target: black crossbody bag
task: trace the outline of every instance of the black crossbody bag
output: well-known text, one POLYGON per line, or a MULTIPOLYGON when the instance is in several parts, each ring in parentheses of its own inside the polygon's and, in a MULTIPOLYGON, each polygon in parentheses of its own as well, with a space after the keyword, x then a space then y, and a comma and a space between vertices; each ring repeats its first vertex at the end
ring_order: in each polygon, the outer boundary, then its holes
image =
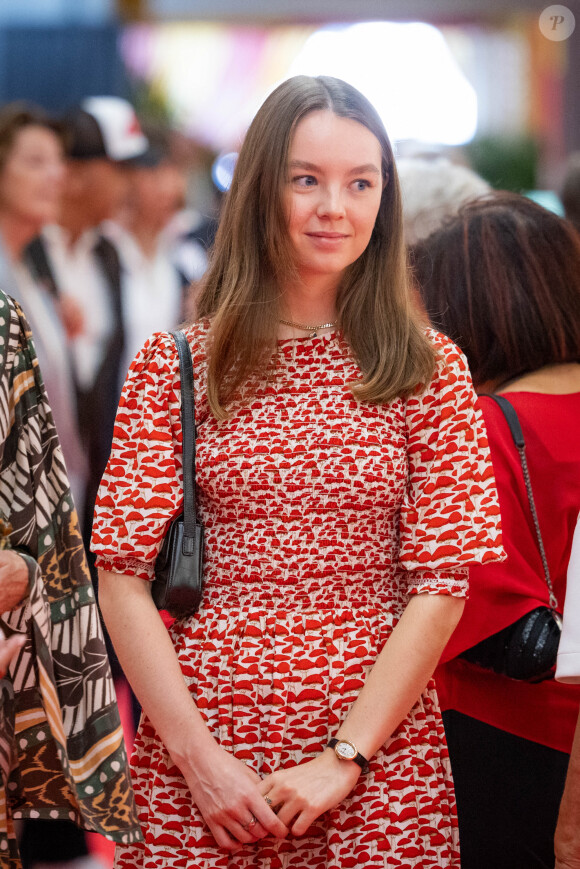
POLYGON ((196 483, 196 442, 193 368, 190 348, 183 331, 171 332, 178 350, 181 382, 181 418, 183 449, 183 511, 171 523, 155 563, 155 578, 152 583, 152 597, 158 609, 164 609, 177 618, 189 616, 197 610, 202 599, 203 581, 204 528, 197 518, 195 493, 196 483))
POLYGON ((506 628, 494 634, 462 653, 460 657, 480 666, 511 678, 534 683, 553 678, 562 625, 562 618, 558 610, 558 603, 554 593, 533 495, 525 451, 525 441, 517 414, 512 404, 504 396, 487 395, 498 404, 507 422, 519 454, 531 512, 549 594, 549 606, 537 607, 506 628))

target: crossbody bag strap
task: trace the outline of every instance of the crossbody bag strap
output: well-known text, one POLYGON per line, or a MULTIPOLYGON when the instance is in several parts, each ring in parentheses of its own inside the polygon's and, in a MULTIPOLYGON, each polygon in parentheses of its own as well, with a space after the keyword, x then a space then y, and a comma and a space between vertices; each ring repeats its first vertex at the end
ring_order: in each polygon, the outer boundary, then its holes
POLYGON ((197 520, 195 492, 196 480, 195 462, 196 454, 196 441, 194 395, 194 380, 193 367, 190 347, 187 339, 183 331, 171 331, 178 350, 181 385, 181 417, 183 452, 183 489, 184 493, 183 508, 183 526, 184 530, 183 545, 183 555, 192 555, 195 547, 195 529, 197 520))
POLYGON ((519 454, 531 512, 544 571, 546 583, 550 592, 549 604, 552 609, 557 610, 559 605, 554 592, 542 537, 531 484, 526 454, 525 440, 519 419, 516 411, 512 404, 503 396, 492 394, 484 394, 496 402, 503 414, 509 427, 515 445, 519 454))

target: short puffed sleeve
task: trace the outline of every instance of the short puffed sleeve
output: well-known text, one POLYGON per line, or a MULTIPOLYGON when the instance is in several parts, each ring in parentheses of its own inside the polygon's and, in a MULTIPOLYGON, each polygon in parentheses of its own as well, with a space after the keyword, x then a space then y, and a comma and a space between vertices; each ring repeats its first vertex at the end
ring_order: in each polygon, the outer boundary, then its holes
POLYGON ((406 424, 409 477, 400 515, 400 567, 408 571, 409 592, 466 594, 468 565, 502 560, 505 556, 501 539, 499 504, 483 418, 479 410, 465 357, 451 341, 438 333, 428 330, 438 356, 434 377, 424 391, 410 397, 406 403, 406 424))
POLYGON ((118 573, 134 575, 144 579, 153 579, 155 561, 170 521, 181 509, 183 500, 182 481, 182 446, 180 416, 180 383, 178 353, 173 338, 169 333, 158 333, 149 339, 131 364, 121 397, 115 423, 113 443, 109 460, 101 482, 95 509, 92 539, 92 546, 98 568, 118 573))

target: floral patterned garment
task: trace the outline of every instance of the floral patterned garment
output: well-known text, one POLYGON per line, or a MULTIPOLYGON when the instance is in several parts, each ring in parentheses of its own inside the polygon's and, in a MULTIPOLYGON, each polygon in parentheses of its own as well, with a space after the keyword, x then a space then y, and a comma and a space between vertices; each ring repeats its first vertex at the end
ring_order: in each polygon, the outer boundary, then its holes
POLYGON ((114 841, 129 843, 140 837, 123 736, 99 616, 61 452, 33 346, 31 331, 18 305, 0 291, 0 516, 12 524, 10 542, 28 562, 29 594, 21 606, 0 616, 0 624, 5 633, 17 632, 26 634, 26 644, 0 685, 0 863, 4 869, 16 869, 20 864, 13 820, 21 818, 67 818, 114 841))
MULTIPOLYGON (((502 558, 497 496, 484 433, 464 358, 450 341, 431 332, 439 357, 438 373, 423 394, 377 406, 355 401, 347 384, 361 375, 340 333, 281 343, 255 392, 240 395, 228 420, 218 422, 209 411, 205 392, 207 323, 198 322, 186 330, 193 353, 196 388, 198 503, 206 529, 206 587, 200 612, 171 626, 171 634, 188 687, 218 742, 262 775, 315 757, 334 734, 413 593, 466 595, 468 564, 502 558)), ((145 842, 117 848, 116 869, 346 869, 350 867, 458 867, 459 861, 453 788, 436 694, 432 681, 405 720, 375 756, 347 800, 321 817, 303 837, 282 842, 267 838, 232 855, 219 849, 193 803, 185 783, 146 716, 141 723, 131 764, 145 842)), ((117 417, 115 441, 97 506, 93 545, 100 568, 152 579, 154 562, 169 521, 181 506, 180 383, 176 351, 171 336, 162 333, 150 339, 131 367, 117 417)))

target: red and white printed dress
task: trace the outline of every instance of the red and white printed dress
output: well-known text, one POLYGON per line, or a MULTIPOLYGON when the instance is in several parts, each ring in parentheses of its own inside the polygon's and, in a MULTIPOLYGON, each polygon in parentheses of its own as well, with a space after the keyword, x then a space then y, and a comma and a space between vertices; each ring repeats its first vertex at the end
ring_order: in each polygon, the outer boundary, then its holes
MULTIPOLYGON (((412 593, 465 595, 468 564, 502 557, 498 504, 485 435, 464 358, 449 340, 430 332, 439 352, 438 372, 424 394, 382 405, 358 404, 346 384, 361 375, 340 333, 282 342, 256 390, 233 406, 230 419, 219 422, 210 414, 205 395, 207 323, 198 322, 187 330, 195 362, 198 502, 206 531, 206 585, 202 607, 196 615, 173 625, 171 633, 185 679, 200 710, 219 743, 262 775, 315 757, 336 732, 412 593)), ((459 861, 453 788, 437 698, 432 682, 399 728, 371 760, 371 769, 342 804, 324 814, 302 838, 264 839, 232 855, 218 847, 193 803, 184 781, 146 717, 141 722, 131 762, 145 841, 117 849, 116 869, 342 869, 370 867, 458 867, 459 861)), ((93 542, 99 568, 149 579, 166 528, 181 502, 180 387, 177 354, 171 335, 159 334, 150 339, 131 366, 118 412, 114 444, 97 505, 93 542)))

